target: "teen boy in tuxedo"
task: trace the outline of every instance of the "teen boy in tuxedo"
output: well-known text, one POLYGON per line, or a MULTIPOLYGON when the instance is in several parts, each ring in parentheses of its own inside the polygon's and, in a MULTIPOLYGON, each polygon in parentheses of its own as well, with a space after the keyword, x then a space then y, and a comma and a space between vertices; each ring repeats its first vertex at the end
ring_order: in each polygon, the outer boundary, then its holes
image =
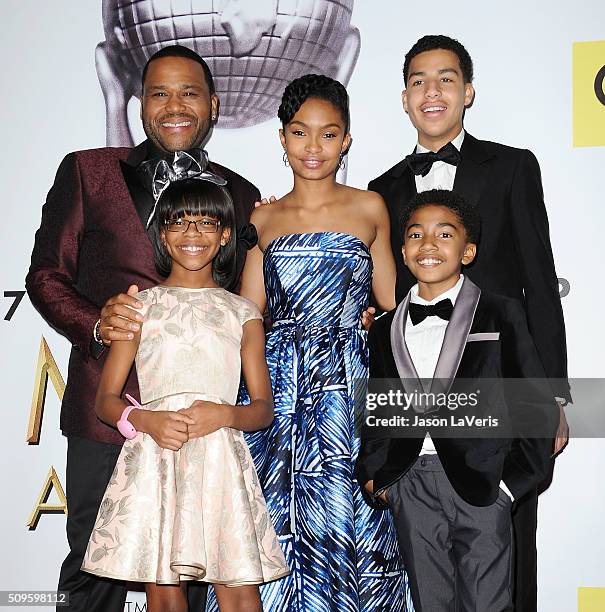
MULTIPOLYGON (((412 153, 369 184, 368 188, 382 194, 390 212, 392 249, 395 254, 401 251, 403 237, 398 230, 398 222, 402 207, 417 193, 437 188, 457 191, 480 213, 482 220, 482 242, 476 259, 465 274, 482 289, 517 299, 523 304, 530 331, 546 374, 552 381, 553 392, 563 406, 570 399, 567 371, 565 329, 549 235, 549 230, 538 162, 532 152, 477 139, 463 129, 463 118, 474 97, 472 58, 461 43, 444 35, 428 35, 418 40, 405 56, 404 71, 405 88, 402 95, 404 109, 417 131, 418 141, 412 153)), ((515 537, 515 601, 518 611, 535 612, 537 604, 537 560, 535 540, 537 517, 537 491, 533 490, 516 504, 513 520, 515 537)), ((409 271, 397 257, 397 302, 401 301, 415 281, 409 271)), ((560 451, 567 441, 567 427, 561 410, 561 421, 554 452, 560 451)))
MULTIPOLYGON (((547 384, 541 393, 502 393, 515 437, 431 437, 423 426, 418 429, 419 437, 363 440, 355 472, 371 506, 388 505, 393 513, 416 612, 459 612, 471 610, 512 611, 511 566, 512 545, 511 504, 534 488, 548 473, 552 443, 558 421, 558 409, 547 384), (538 439, 519 429, 519 414, 525 422, 538 423, 538 439)), ((375 322, 369 333, 370 378, 401 378, 407 391, 429 378, 446 390, 463 387, 465 379, 532 379, 532 389, 537 387, 535 379, 544 379, 544 371, 528 329, 523 307, 517 300, 480 290, 468 277, 461 276, 461 267, 470 265, 476 254, 480 222, 477 210, 452 191, 429 190, 414 197, 402 214, 403 260, 417 282, 397 308, 375 322)), ((501 409, 504 402, 494 402, 493 409, 501 409)), ((438 415, 452 414, 446 406, 438 415)))

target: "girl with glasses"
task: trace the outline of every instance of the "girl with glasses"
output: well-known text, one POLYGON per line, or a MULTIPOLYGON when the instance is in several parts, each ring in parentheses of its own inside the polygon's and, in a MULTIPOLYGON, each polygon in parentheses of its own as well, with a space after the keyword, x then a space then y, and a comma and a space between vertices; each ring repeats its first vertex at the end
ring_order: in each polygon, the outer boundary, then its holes
POLYGON ((236 233, 232 200, 227 189, 209 180, 195 179, 172 183, 158 200, 153 234, 156 267, 166 281, 135 296, 142 304, 143 326, 132 341, 112 341, 97 393, 96 411, 100 419, 116 427, 127 438, 102 502, 81 569, 104 577, 145 583, 148 611, 187 611, 185 582, 200 579, 213 584, 221 610, 262 610, 257 585, 281 577, 289 572, 270 520, 251 456, 242 433, 267 427, 273 419, 272 393, 264 353, 264 333, 261 314, 253 303, 226 290, 235 275, 236 233), (128 405, 120 396, 133 362, 137 370, 142 404, 128 405), (235 405, 242 370, 252 402, 244 407, 235 405))

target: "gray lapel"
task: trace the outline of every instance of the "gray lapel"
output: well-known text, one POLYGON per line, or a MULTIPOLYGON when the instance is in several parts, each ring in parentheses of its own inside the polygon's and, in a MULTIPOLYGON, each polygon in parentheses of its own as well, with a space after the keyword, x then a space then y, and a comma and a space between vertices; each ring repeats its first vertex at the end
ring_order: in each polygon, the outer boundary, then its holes
POLYGON ((418 379, 418 375, 405 342, 405 328, 410 300, 410 292, 407 295, 397 308, 391 326, 390 335, 392 350, 397 370, 400 378, 405 379, 418 379))
POLYGON ((399 377, 405 381, 404 389, 408 393, 412 393, 417 390, 420 393, 424 391, 422 382, 419 378, 405 341, 405 328, 407 320, 410 297, 410 292, 398 306, 391 325, 390 335, 392 351, 399 377))
POLYGON ((443 343, 435 370, 431 392, 437 393, 441 392, 448 393, 459 366, 466 345, 466 341, 471 328, 475 313, 480 297, 481 291, 466 275, 458 295, 452 315, 447 327, 443 343))
MULTIPOLYGON (((466 341, 471 328, 481 291, 466 275, 449 322, 446 331, 430 389, 431 393, 448 393, 459 366, 466 345, 466 341)), ((422 382, 419 378, 405 341, 405 327, 407 320, 410 298, 410 292, 398 306, 391 325, 390 334, 392 352, 397 370, 400 378, 406 380, 405 391, 410 394, 416 391, 420 393, 425 392, 422 382)), ((423 412, 432 411, 431 407, 413 406, 417 412, 423 412)))

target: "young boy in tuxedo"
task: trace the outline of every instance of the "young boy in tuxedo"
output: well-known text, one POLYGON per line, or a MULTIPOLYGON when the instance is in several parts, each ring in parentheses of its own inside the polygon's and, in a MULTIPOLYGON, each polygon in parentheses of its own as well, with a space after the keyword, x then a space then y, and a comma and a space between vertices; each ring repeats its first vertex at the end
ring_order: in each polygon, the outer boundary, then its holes
MULTIPOLYGON (((552 444, 558 421, 558 410, 547 383, 545 393, 523 397, 523 404, 516 405, 514 394, 506 394, 508 414, 530 410, 544 438, 531 438, 517 432, 521 437, 431 437, 423 427, 418 438, 364 439, 355 471, 368 503, 376 507, 388 505, 396 523, 400 548, 408 574, 416 612, 445 612, 475 610, 494 612, 513 609, 511 587, 511 504, 543 479, 548 470, 552 444)), ((426 378, 450 386, 467 379, 545 379, 544 371, 530 335, 523 308, 517 300, 482 291, 460 272, 462 267, 471 264, 476 254, 480 225, 478 212, 453 191, 429 190, 414 197, 402 212, 403 260, 417 281, 397 309, 377 320, 370 331, 370 378, 401 378, 405 387, 426 378)))

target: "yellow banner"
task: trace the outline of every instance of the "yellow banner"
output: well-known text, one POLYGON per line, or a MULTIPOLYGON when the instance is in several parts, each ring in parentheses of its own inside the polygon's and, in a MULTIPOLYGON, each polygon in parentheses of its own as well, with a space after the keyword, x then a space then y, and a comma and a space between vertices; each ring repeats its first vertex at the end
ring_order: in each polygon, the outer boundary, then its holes
POLYGON ((580 587, 578 590, 578 612, 603 612, 605 609, 605 588, 587 587, 580 587))
POLYGON ((573 143, 575 147, 594 146, 605 146, 605 40, 601 41, 583 42, 574 43, 573 48, 573 143))

